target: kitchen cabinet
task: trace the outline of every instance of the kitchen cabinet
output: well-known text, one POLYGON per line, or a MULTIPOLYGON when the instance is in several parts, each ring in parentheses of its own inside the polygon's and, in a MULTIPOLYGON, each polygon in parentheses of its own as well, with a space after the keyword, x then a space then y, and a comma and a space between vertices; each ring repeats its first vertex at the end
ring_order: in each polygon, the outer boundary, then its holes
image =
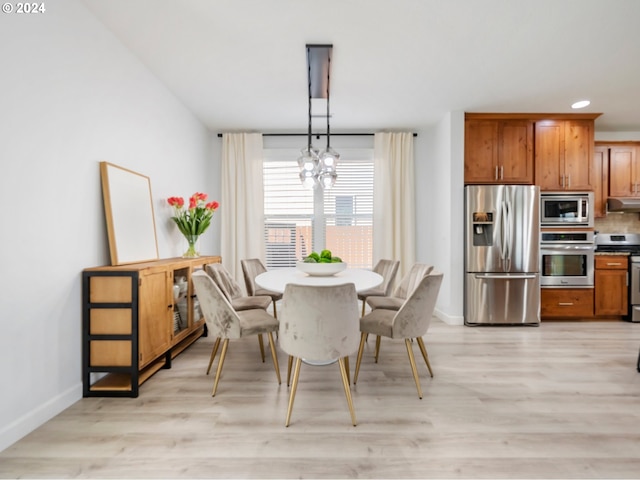
POLYGON ((495 119, 466 119, 465 124, 465 147, 464 180, 465 184, 533 184, 533 121, 527 120, 495 119))
POLYGON ((609 149, 606 147, 596 145, 594 149, 593 163, 594 181, 593 192, 594 190, 594 218, 602 218, 606 216, 606 205, 608 194, 608 182, 609 160, 609 149))
POLYGON ((558 191, 556 190, 591 191, 594 187, 593 151, 594 147, 594 120, 571 120, 555 119, 553 120, 540 120, 535 123, 535 184, 540 186, 541 190, 558 191))
POLYGON ((621 316, 628 314, 628 257, 620 255, 596 255, 595 260, 595 295, 594 312, 596 316, 610 315, 621 316))
POLYGON ((616 197, 636 197, 640 196, 640 159, 638 151, 640 147, 633 145, 616 145, 609 148, 609 196, 616 197))
POLYGON ((588 318, 593 317, 594 309, 594 289, 590 288, 541 288, 541 317, 562 318, 588 318))
POLYGON ((193 259, 174 258, 127 265, 96 267, 85 269, 82 274, 83 342, 83 396, 122 396, 137 397, 140 385, 161 368, 170 368, 172 359, 204 334, 205 326, 191 282, 192 272, 211 263, 220 263, 220 256, 206 256, 193 259))

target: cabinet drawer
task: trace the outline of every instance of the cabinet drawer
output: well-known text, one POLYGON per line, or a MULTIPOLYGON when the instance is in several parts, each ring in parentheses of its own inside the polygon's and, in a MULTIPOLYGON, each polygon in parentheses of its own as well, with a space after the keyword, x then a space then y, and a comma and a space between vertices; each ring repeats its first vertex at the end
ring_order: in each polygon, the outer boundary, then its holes
POLYGON ((595 255, 595 269, 614 269, 627 270, 628 264, 628 257, 624 256, 600 255, 595 255))
POLYGON ((594 293, 593 289, 548 289, 541 289, 541 316, 554 317, 592 317, 594 313, 594 293))

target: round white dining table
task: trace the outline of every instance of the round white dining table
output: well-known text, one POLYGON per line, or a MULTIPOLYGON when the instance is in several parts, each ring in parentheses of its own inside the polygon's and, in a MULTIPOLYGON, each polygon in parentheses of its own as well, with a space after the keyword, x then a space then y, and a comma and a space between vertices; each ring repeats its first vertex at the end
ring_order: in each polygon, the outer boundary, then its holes
POLYGON ((383 277, 377 273, 370 270, 353 268, 348 268, 334 275, 326 276, 311 276, 294 267, 290 268, 275 269, 259 274, 255 279, 256 284, 262 288, 278 292, 283 294, 287 284, 291 283, 303 285, 320 286, 330 286, 348 283, 353 283, 357 292, 359 292, 373 288, 379 285, 383 282, 383 277))

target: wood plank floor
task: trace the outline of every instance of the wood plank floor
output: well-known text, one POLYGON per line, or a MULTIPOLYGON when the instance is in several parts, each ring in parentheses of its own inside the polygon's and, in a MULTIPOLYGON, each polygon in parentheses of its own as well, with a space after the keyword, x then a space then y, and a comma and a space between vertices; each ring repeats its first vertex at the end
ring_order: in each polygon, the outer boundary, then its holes
MULTIPOLYGON (((415 345, 424 398, 418 399, 404 345, 401 341, 383 340, 379 364, 373 363, 373 338, 368 342, 358 384, 352 388, 358 426, 352 427, 337 365, 318 367, 303 365, 290 428, 284 426, 289 392, 285 383, 278 387, 270 359, 261 364, 255 337, 231 343, 217 396, 210 397, 214 377, 204 375, 213 339, 203 338, 174 360, 173 369, 160 371, 143 385, 138 399, 85 398, 0 454, 0 478, 640 478, 640 374, 636 368, 640 338, 640 325, 623 322, 547 322, 538 327, 452 327, 435 319, 425 340, 436 377, 430 378, 415 345)), ((281 373, 286 378, 286 356, 280 351, 281 373)))

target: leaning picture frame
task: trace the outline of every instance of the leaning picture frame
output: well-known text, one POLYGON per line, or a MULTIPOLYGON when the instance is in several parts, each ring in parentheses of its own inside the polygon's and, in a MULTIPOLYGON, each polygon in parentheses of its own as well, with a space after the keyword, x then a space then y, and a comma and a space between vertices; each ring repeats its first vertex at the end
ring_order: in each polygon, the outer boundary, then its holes
POLYGON ((113 266, 155 260, 159 259, 153 204, 151 190, 150 178, 144 175, 110 163, 102 161, 100 167, 102 188, 111 262, 113 266))

